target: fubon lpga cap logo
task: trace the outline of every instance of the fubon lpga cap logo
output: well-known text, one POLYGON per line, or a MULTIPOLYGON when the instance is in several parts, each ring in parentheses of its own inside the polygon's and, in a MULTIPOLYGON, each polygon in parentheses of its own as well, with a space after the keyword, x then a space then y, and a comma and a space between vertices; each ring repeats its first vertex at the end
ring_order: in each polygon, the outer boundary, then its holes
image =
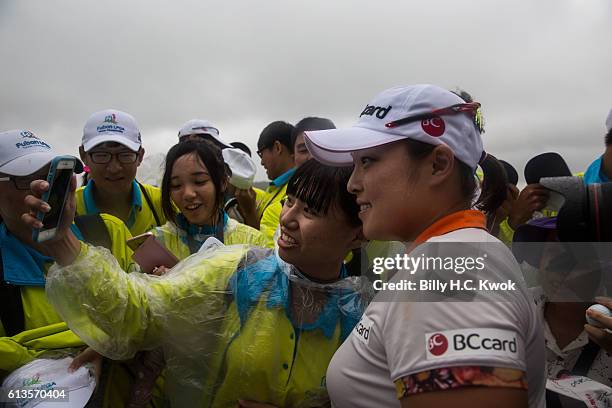
POLYGON ((424 132, 431 136, 435 137, 439 137, 443 135, 445 131, 445 124, 444 120, 440 117, 436 116, 431 118, 425 119, 421 121, 421 126, 424 132))
POLYGON ((448 340, 443 334, 439 333, 435 333, 429 337, 427 343, 428 349, 431 354, 435 356, 439 356, 443 354, 447 351, 448 347, 448 340))

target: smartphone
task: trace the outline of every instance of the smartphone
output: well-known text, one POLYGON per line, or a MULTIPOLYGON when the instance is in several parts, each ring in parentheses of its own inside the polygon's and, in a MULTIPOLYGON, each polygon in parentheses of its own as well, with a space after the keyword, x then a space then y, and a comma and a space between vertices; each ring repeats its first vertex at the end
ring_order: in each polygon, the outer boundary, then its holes
POLYGON ((142 273, 151 273, 155 267, 162 266, 169 268, 171 268, 179 262, 177 258, 161 244, 157 240, 152 234, 136 249, 133 256, 133 260, 140 265, 142 273))
POLYGON ((75 169, 77 161, 76 157, 68 156, 58 156, 52 160, 47 178, 49 185, 48 191, 44 193, 42 200, 48 203, 50 207, 50 211, 46 213, 38 212, 37 217, 43 224, 41 228, 33 230, 32 238, 34 242, 42 242, 54 238, 57 232, 57 226, 61 223, 65 204, 70 188, 71 179, 75 169))
POLYGON ((147 233, 144 233, 129 239, 126 242, 127 246, 134 251, 136 251, 138 247, 139 247, 150 237, 154 235, 150 232, 145 232, 147 233))

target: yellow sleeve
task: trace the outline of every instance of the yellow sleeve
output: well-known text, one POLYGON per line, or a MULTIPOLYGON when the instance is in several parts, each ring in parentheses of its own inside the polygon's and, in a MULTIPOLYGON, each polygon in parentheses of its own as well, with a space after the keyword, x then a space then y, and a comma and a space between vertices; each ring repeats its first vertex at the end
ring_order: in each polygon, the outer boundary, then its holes
POLYGON ((280 218, 282 207, 281 201, 276 201, 268 206, 264 212, 260 222, 260 230, 266 238, 266 246, 272 248, 274 247, 274 235, 280 223, 280 218))
POLYGON ((72 265, 61 267, 56 264, 49 271, 46 288, 48 299, 71 328, 83 341, 102 354, 112 359, 130 359, 138 350, 154 348, 163 343, 193 349, 196 356, 198 348, 206 345, 206 325, 216 326, 223 318, 228 281, 247 250, 246 246, 226 247, 192 256, 182 262, 165 275, 160 277, 139 273, 125 274, 106 248, 94 248, 82 243, 80 253, 72 265), (200 327, 194 333, 193 327, 200 327))
POLYGON ((254 187, 253 188, 254 192, 255 190, 256 201, 257 215, 261 220, 262 213, 264 209, 263 205, 267 197, 267 192, 258 188, 254 187))
MULTIPOLYGON (((161 226, 167 221, 162 207, 161 190, 160 188, 152 185, 146 184, 142 184, 142 185, 148 194, 150 198, 156 213, 159 218, 161 226)), ((146 201, 143 196, 141 200, 146 201)))
POLYGON ((500 223, 499 228, 498 237, 506 246, 511 247, 512 245, 514 232, 515 232, 509 224, 508 221, 508 217, 507 217, 500 223))
POLYGON ((126 225, 118 218, 112 215, 104 213, 99 213, 104 222, 111 239, 111 252, 123 270, 128 271, 132 262, 133 251, 127 246, 127 240, 133 237, 126 225))
POLYGON ((83 215, 87 214, 86 213, 86 209, 84 197, 84 186, 78 188, 75 192, 76 206, 76 216, 83 215))
POLYGON ((262 232, 244 224, 238 222, 232 219, 229 219, 226 229, 227 232, 225 238, 224 236, 225 245, 245 244, 250 246, 265 247, 269 247, 273 248, 274 245, 270 246, 267 237, 262 232))
POLYGON ((61 322, 21 332, 11 337, 0 337, 0 370, 10 372, 28 363, 41 354, 50 350, 55 350, 72 347, 80 347, 85 344, 72 332, 68 328, 65 322, 61 322))

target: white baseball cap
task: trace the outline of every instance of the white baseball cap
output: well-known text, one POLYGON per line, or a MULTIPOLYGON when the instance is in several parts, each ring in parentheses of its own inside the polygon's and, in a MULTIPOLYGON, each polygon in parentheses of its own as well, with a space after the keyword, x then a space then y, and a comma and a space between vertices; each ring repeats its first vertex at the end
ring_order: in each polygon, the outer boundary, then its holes
POLYGON ((138 151, 141 146, 141 137, 139 128, 133 116, 124 112, 112 109, 102 110, 91 115, 84 126, 82 141, 83 148, 86 152, 98 145, 105 142, 116 142, 126 146, 133 151, 138 151))
POLYGON ((32 174, 47 165, 57 155, 48 143, 40 139, 30 131, 26 130, 13 130, 0 133, 0 173, 16 176, 24 176, 32 174))
POLYGON ((28 408, 33 407, 47 407, 56 408, 69 407, 73 408, 84 407, 93 393, 96 385, 95 378, 84 365, 72 373, 67 370, 73 357, 66 357, 61 359, 36 359, 12 372, 3 382, 2 387, 8 389, 21 389, 44 390, 55 394, 56 398, 43 400, 30 398, 24 398, 11 401, 7 406, 24 407, 28 408), (64 397, 60 395, 61 390, 65 391, 64 397))
POLYGON ((609 132, 612 130, 612 109, 611 109, 607 117, 606 122, 606 131, 609 132))
POLYGON ((198 134, 208 135, 222 146, 222 148, 232 148, 232 146, 221 139, 219 135, 219 131, 210 121, 203 119, 192 119, 187 122, 183 125, 179 131, 178 135, 179 139, 184 136, 198 134))
POLYGON ((309 151, 317 160, 328 165, 343 166, 353 165, 351 152, 382 145, 408 138, 430 144, 437 145, 444 144, 451 148, 456 158, 474 169, 479 162, 483 153, 482 139, 474 118, 480 103, 467 103, 459 96, 445 89, 433 85, 423 84, 418 85, 390 88, 380 93, 369 102, 360 114, 358 122, 350 128, 313 131, 305 131, 305 140, 309 151))
POLYGON ((224 161, 229 167, 232 173, 230 180, 230 184, 241 189, 247 189, 251 187, 257 170, 256 165, 248 154, 240 149, 234 148, 227 148, 222 150, 222 154, 224 161))

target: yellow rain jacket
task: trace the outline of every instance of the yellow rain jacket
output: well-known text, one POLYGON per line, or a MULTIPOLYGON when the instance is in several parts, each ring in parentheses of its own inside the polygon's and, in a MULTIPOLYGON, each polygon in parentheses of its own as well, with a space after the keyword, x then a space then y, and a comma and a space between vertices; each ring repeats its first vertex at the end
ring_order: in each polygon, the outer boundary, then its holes
POLYGON ((266 190, 264 195, 257 195, 257 212, 260 222, 260 231, 265 235, 268 240, 268 247, 274 247, 274 235, 279 224, 282 207, 282 202, 286 197, 286 192, 288 181, 295 172, 294 167, 272 181, 266 190))
POLYGON ((98 351, 111 358, 122 359, 131 357, 137 350, 154 348, 163 345, 167 361, 167 394, 174 406, 235 407, 238 399, 256 400, 282 407, 317 407, 329 403, 325 387, 325 374, 330 358, 358 321, 371 294, 369 285, 357 277, 344 278, 334 284, 320 285, 304 279, 295 268, 281 260, 271 249, 249 248, 244 245, 227 246, 197 253, 187 258, 161 277, 141 274, 124 274, 103 248, 92 248, 83 243, 79 256, 72 265, 64 267, 54 266, 47 281, 47 290, 54 306, 60 310, 75 331, 98 351))
MULTIPOLYGON (((57 313, 47 300, 44 287, 40 286, 21 286, 21 296, 24 313, 24 327, 25 331, 12 337, 0 337, 0 370, 9 372, 29 362, 35 357, 48 350, 84 346, 83 342, 70 331, 57 313)), ((125 244, 125 240, 131 237, 122 221, 108 214, 101 214, 102 218, 111 238, 112 248, 112 254, 118 261, 121 269, 126 270, 131 262, 132 251, 125 244)), ((5 336, 4 328, 0 325, 0 336, 5 336)), ((51 263, 45 264, 45 271, 50 267, 51 263)))
MULTIPOLYGON (((188 243, 188 232, 178 226, 172 222, 168 221, 163 226, 154 228, 151 232, 155 235, 156 239, 180 260, 190 256, 191 252, 188 243)), ((228 217, 225 217, 224 234, 224 245, 246 244, 250 246, 256 246, 265 247, 268 243, 265 236, 259 231, 228 217)))
MULTIPOLYGON (((73 353, 86 345, 75 333, 73 333, 48 301, 43 286, 21 286, 20 289, 24 314, 24 326, 25 330, 11 337, 6 337, 4 329, 0 324, 0 351, 0 372, 8 373, 28 363, 41 355, 56 352, 64 352, 68 349, 74 348, 73 353)), ((108 257, 117 261, 121 270, 127 270, 132 261, 132 252, 125 244, 126 240, 132 237, 122 220, 107 214, 100 214, 110 237, 112 253, 107 252, 108 257)), ((118 364, 112 364, 109 369, 108 378, 105 388, 104 407, 119 407, 125 401, 129 392, 129 374, 118 364)), ((52 263, 46 263, 45 270, 46 272, 52 263)))

